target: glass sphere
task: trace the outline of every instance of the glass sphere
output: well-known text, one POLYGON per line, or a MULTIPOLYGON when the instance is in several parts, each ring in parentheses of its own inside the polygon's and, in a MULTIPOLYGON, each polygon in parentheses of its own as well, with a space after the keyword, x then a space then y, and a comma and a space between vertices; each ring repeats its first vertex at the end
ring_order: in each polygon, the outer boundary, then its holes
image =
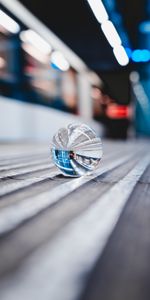
POLYGON ((85 175, 92 173, 94 169, 98 167, 99 164, 102 157, 102 147, 101 138, 97 137, 95 132, 88 126, 84 124, 69 124, 67 128, 61 128, 54 136, 52 142, 52 146, 51 151, 53 160, 55 164, 61 171, 64 175, 73 177, 77 177, 85 175))

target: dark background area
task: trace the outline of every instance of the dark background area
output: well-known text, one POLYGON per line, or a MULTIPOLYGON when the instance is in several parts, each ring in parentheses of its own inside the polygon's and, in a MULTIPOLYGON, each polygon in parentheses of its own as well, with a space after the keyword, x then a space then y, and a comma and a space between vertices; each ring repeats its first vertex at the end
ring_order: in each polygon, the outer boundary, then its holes
MULTIPOLYGON (((97 71, 114 69, 115 68, 120 68, 114 57, 112 50, 102 32, 99 24, 95 18, 86 0, 81 0, 71 1, 67 0, 63 1, 49 1, 43 0, 44 1, 31 0, 33 1, 25 0, 20 1, 28 8, 44 23, 55 33, 83 59, 87 63, 89 67, 97 71)), ((138 25, 141 21, 146 19, 146 0, 132 0, 132 1, 116 0, 116 10, 121 13, 121 17, 123 18, 124 28, 127 32, 132 47, 134 48, 138 47, 138 25)))
MULTIPOLYGON (((53 1, 21 0, 22 3, 45 24, 86 62, 88 66, 99 74, 102 78, 107 87, 107 91, 116 102, 121 103, 128 103, 130 99, 129 72, 136 67, 132 63, 126 67, 120 67, 114 56, 111 48, 101 30, 100 26, 92 12, 86 0, 81 0, 71 1, 67 0, 63 1, 53 1)), ((139 23, 147 18, 146 11, 146 0, 132 0, 132 1, 116 0, 116 10, 121 16, 124 29, 128 37, 131 48, 136 49, 139 45, 139 36, 138 27, 139 23)), ((111 12, 109 13, 111 20, 111 12)))

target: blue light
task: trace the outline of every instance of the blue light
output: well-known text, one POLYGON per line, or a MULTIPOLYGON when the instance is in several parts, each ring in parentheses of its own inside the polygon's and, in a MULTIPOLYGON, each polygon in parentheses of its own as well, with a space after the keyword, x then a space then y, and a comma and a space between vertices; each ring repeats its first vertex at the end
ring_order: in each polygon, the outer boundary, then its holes
POLYGON ((150 51, 147 49, 137 49, 133 51, 131 57, 134 62, 148 62, 150 59, 150 51))
POLYGON ((145 62, 149 61, 150 59, 150 51, 146 49, 143 49, 142 52, 142 61, 145 62))
POLYGON ((58 71, 62 72, 59 68, 58 66, 51 62, 50 65, 53 69, 58 71))
POLYGON ((131 48, 126 47, 125 49, 129 59, 130 58, 132 57, 132 52, 131 48))
POLYGON ((115 10, 115 1, 113 0, 104 0, 104 2, 108 10, 112 11, 115 10))
POLYGON ((146 21, 142 22, 139 26, 140 31, 144 33, 149 33, 150 31, 150 21, 146 21))
POLYGON ((141 50, 137 49, 136 51, 135 49, 132 53, 132 60, 135 62, 141 62, 141 50))
POLYGON ((111 21, 112 19, 114 23, 117 24, 121 24, 122 20, 121 16, 118 12, 112 11, 111 14, 111 21))

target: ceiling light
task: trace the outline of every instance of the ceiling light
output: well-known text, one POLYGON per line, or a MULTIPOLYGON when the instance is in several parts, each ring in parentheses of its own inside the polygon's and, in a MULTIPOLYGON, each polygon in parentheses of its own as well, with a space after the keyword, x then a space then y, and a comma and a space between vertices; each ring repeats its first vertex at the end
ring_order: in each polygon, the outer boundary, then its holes
POLYGON ((62 71, 66 71, 68 70, 70 66, 68 61, 66 59, 61 52, 57 51, 54 51, 51 56, 51 61, 52 65, 56 66, 56 67, 62 71))
POLYGON ((40 62, 44 64, 48 63, 48 57, 44 55, 39 51, 36 50, 33 46, 29 44, 23 43, 22 46, 23 50, 31 56, 40 62))
POLYGON ((8 31, 14 34, 18 33, 20 31, 20 27, 18 23, 16 22, 10 17, 1 10, 0 11, 0 25, 2 26, 8 31))
POLYGON ((134 83, 138 83, 140 79, 139 73, 135 71, 133 71, 131 72, 129 77, 131 82, 134 83))
POLYGON ((121 45, 121 40, 115 28, 115 27, 112 22, 108 20, 109 21, 107 21, 103 23, 102 23, 101 27, 104 34, 110 45, 114 48, 119 45, 121 45))
POLYGON ((114 48, 113 51, 116 58, 118 62, 121 66, 124 66, 128 64, 129 63, 129 59, 125 50, 123 46, 120 45, 120 46, 114 48))
POLYGON ((129 63, 129 59, 127 54, 123 46, 122 47, 122 42, 118 33, 114 25, 109 19, 107 12, 101 0, 87 0, 98 22, 101 23, 101 28, 106 38, 111 46, 112 46, 114 54, 119 64, 123 66, 127 65, 129 63))
POLYGON ((50 44, 46 41, 39 35, 34 31, 30 29, 23 31, 20 33, 20 39, 24 42, 29 43, 31 44, 42 52, 42 53, 47 55, 50 54, 51 50, 51 48, 50 44))
POLYGON ((96 18, 99 23, 103 23, 104 21, 108 20, 108 15, 106 10, 103 4, 100 0, 87 0, 96 18))

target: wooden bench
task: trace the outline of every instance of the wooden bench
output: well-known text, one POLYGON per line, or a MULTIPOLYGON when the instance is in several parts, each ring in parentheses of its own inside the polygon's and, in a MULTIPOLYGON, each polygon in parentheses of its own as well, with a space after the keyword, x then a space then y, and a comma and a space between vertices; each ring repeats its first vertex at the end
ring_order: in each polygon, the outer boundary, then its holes
POLYGON ((0 145, 0 300, 87 300, 143 300, 150 299, 150 286, 149 282, 150 270, 149 260, 150 254, 150 142, 137 140, 121 142, 104 141, 104 155, 100 166, 92 175, 79 178, 64 177, 51 161, 49 145, 43 144, 9 143, 0 145))

